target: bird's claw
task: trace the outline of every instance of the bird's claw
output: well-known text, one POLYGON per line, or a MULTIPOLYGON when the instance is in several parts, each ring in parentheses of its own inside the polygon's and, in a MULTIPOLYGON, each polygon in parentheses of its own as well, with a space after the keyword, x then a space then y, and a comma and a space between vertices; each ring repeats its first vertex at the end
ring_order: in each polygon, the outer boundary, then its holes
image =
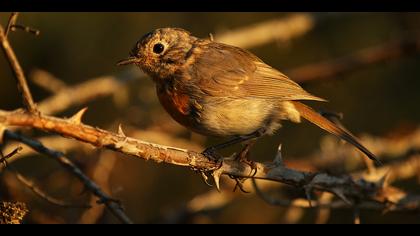
POLYGON ((207 157, 207 158, 211 160, 218 161, 224 158, 218 153, 214 147, 208 147, 210 148, 206 148, 201 154, 207 157))

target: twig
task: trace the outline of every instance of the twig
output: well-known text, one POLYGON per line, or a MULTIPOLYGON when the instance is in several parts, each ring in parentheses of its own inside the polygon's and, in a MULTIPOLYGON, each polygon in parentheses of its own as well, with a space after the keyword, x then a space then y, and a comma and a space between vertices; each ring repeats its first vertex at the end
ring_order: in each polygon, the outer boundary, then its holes
MULTIPOLYGON (((47 71, 36 69, 29 74, 29 78, 33 83, 46 90, 54 94, 58 93, 67 88, 67 84, 60 80, 47 71)), ((42 101, 39 105, 39 107, 42 103, 42 101)))
MULTIPOLYGON (((96 182, 100 187, 106 191, 110 191, 111 188, 109 184, 109 180, 112 172, 113 167, 114 167, 117 160, 115 153, 107 152, 102 152, 99 156, 98 160, 93 168, 91 176, 92 176, 92 180, 96 182)), ((90 202, 93 206, 93 207, 83 212, 78 221, 79 223, 86 224, 92 224, 96 222, 103 215, 104 207, 103 205, 93 205, 97 199, 92 195, 90 202)))
POLYGON ((35 140, 30 139, 16 133, 6 130, 4 133, 4 138, 6 138, 19 141, 27 145, 38 152, 43 154, 56 160, 66 169, 79 178, 86 187, 88 189, 95 195, 99 198, 99 203, 105 204, 110 211, 120 220, 124 223, 133 223, 124 212, 120 205, 114 200, 106 194, 92 181, 76 166, 62 153, 54 150, 49 149, 44 146, 39 142, 35 140))
MULTIPOLYGON (((32 113, 36 113, 37 111, 36 106, 33 100, 31 93, 27 84, 25 76, 23 71, 13 50, 6 36, 2 26, 0 24, 0 42, 3 50, 15 76, 17 83, 18 89, 21 94, 22 99, 25 106, 28 111, 32 113)), ((11 21, 16 18, 11 17, 11 21)))
MULTIPOLYGON (((271 197, 261 191, 256 184, 256 180, 252 180, 257 194, 270 205, 275 205, 287 207, 294 206, 292 207, 307 208, 315 208, 338 209, 352 209, 356 206, 350 205, 343 201, 334 201, 330 203, 321 203, 317 201, 313 200, 309 203, 307 199, 300 198, 291 200, 289 199, 279 199, 271 197)), ((367 200, 357 204, 358 209, 380 210, 401 211, 409 211, 418 212, 420 209, 420 196, 416 195, 411 195, 407 194, 402 201, 392 206, 376 201, 371 201, 367 200)))
MULTIPOLYGON (((378 186, 378 183, 369 181, 362 179, 355 180, 349 176, 333 176, 323 173, 314 173, 299 171, 287 168, 283 166, 277 166, 270 163, 264 164, 255 162, 256 174, 250 177, 251 168, 248 164, 240 162, 226 160, 221 163, 211 160, 199 153, 182 149, 150 143, 146 142, 82 124, 80 120, 70 119, 62 119, 54 117, 24 113, 18 111, 8 112, 0 110, 0 123, 7 125, 15 125, 36 128, 44 131, 57 133, 67 137, 74 138, 101 148, 106 148, 129 155, 159 162, 188 167, 198 171, 210 173, 214 177, 215 181, 219 180, 222 174, 243 178, 251 178, 270 180, 279 182, 302 188, 309 188, 316 190, 331 192, 338 196, 349 204, 351 204, 352 199, 356 199, 377 202, 376 198, 380 191, 382 186, 378 186)), ((56 155, 61 154, 53 152, 52 154, 56 155)), ((33 144, 35 148, 39 148, 37 145, 33 144)), ((378 202, 378 204, 386 204, 383 202, 378 202)), ((12 132, 6 131, 5 135, 12 132)), ((45 152, 42 148, 38 151, 45 152)), ((82 118, 79 114, 77 117, 82 118)))
POLYGON ((3 164, 7 165, 7 159, 12 157, 14 156, 22 150, 22 148, 23 147, 19 146, 12 151, 4 156, 2 151, 1 153, 0 151, 1 156, 0 161, 0 163, 5 163, 3 164))
MULTIPOLYGON (((409 135, 393 141, 392 145, 390 140, 382 138, 375 142, 384 148, 381 152, 383 153, 392 152, 396 155, 401 155, 401 157, 394 157, 395 161, 387 164, 381 167, 376 171, 375 176, 367 176, 373 178, 378 179, 387 172, 389 172, 388 184, 394 181, 407 179, 415 176, 420 168, 420 155, 414 154, 406 157, 401 151, 413 149, 413 147, 409 145, 416 145, 415 140, 417 135, 409 135), (398 146, 398 151, 396 154, 393 147, 398 146), (408 145, 401 145, 405 142, 408 142, 408 145)), ((164 217, 163 221, 169 218, 170 222, 182 222, 186 219, 190 219, 197 215, 215 211, 223 208, 230 204, 238 197, 249 197, 258 192, 256 191, 251 192, 251 194, 242 195, 234 194, 229 191, 223 191, 220 193, 212 189, 209 191, 195 197, 183 206, 175 209, 169 217, 164 217)), ((282 186, 275 183, 275 182, 263 181, 257 185, 260 192, 267 191, 274 189, 279 190, 282 186)), ((324 222, 328 214, 329 208, 324 207, 319 209, 317 223, 324 222)), ((317 154, 315 155, 311 155, 310 158, 304 157, 299 159, 303 159, 307 162, 312 163, 314 160, 319 159, 322 154, 317 154)), ((326 198, 321 197, 320 201, 323 202, 330 203, 332 195, 324 192, 322 196, 326 196, 326 198)), ((365 170, 361 170, 352 174, 352 176, 361 177, 366 177, 365 170)), ((304 164, 300 163, 295 163, 289 160, 286 164, 293 166, 300 167, 304 164)), ((290 201, 283 200, 283 204, 277 204, 283 206, 288 206, 290 201)), ((347 205, 334 203, 333 205, 338 205, 347 208, 347 205)), ((253 186, 244 186, 249 189, 253 186)), ((275 201, 282 201, 280 198, 280 200, 276 199, 275 201)), ((332 158, 337 158, 337 156, 333 156, 332 158)), ((308 202, 304 204, 309 206, 308 202)), ((316 204, 314 201, 312 204, 316 204)))
POLYGON ((61 207, 78 208, 88 208, 92 206, 88 205, 80 205, 70 204, 68 203, 50 196, 34 184, 33 182, 22 175, 12 166, 7 163, 7 159, 17 154, 22 150, 21 146, 16 147, 13 151, 6 155, 3 155, 3 152, 0 152, 0 153, 2 157, 1 162, 4 162, 6 166, 7 165, 7 169, 12 172, 19 181, 28 188, 35 194, 38 196, 51 204, 56 205, 61 207))
MULTIPOLYGON (((82 150, 86 152, 94 150, 87 144, 68 139, 64 139, 58 136, 46 136, 44 137, 34 138, 42 143, 52 149, 58 149, 66 153, 72 150, 82 150)), ((17 160, 19 160, 28 156, 37 154, 37 152, 31 149, 24 149, 18 153, 20 154, 12 157, 8 158, 8 164, 12 163, 17 160)), ((6 152, 9 151, 15 147, 20 144, 17 142, 10 142, 2 149, 6 152)), ((0 166, 0 172, 2 169, 0 166)))
POLYGON ((297 82, 304 83, 309 83, 321 80, 331 79, 343 74, 374 64, 386 61, 400 58, 406 55, 418 54, 420 50, 420 40, 419 36, 414 38, 405 38, 389 41, 381 45, 363 49, 349 55, 348 55, 328 61, 317 63, 307 65, 290 70, 286 73, 289 77, 297 82))
POLYGON ((249 48, 264 44, 276 40, 287 41, 304 34, 313 28, 314 22, 314 18, 310 14, 301 13, 297 14, 293 14, 284 18, 276 19, 237 29, 224 33, 215 35, 214 40, 218 42, 224 43, 244 48, 249 48))
POLYGON ((27 26, 19 25, 20 24, 15 24, 11 26, 12 31, 14 31, 16 29, 22 30, 23 31, 34 35, 37 36, 40 34, 40 31, 31 27, 27 26))
MULTIPOLYGON (((54 114, 62 111, 72 106, 84 104, 89 101, 95 98, 111 95, 117 96, 126 96, 126 95, 122 82, 115 77, 111 76, 105 76, 89 80, 83 83, 73 86, 68 86, 60 91, 54 95, 40 102, 38 107, 41 112, 45 114, 54 114)), ((125 97, 121 97, 123 101, 127 99, 125 97)))
POLYGON ((7 169, 11 170, 19 181, 21 183, 24 185, 33 192, 33 193, 49 203, 55 205, 62 207, 69 208, 90 208, 91 206, 92 205, 86 204, 82 205, 69 203, 62 200, 57 199, 51 196, 38 187, 30 180, 25 177, 19 173, 16 169, 9 165, 7 169))
POLYGON ((5 34, 4 32, 5 37, 7 37, 9 32, 12 30, 13 25, 15 25, 19 14, 18 12, 14 12, 10 15, 8 23, 6 27, 5 34))

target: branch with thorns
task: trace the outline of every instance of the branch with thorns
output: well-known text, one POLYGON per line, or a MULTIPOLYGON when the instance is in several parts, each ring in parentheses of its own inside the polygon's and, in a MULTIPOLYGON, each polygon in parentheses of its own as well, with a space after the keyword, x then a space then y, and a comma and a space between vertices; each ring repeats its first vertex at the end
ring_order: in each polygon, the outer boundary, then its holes
MULTIPOLYGON (((118 134, 87 125, 83 124, 81 120, 82 116, 86 109, 83 109, 72 117, 66 119, 38 114, 33 114, 23 111, 4 111, 0 110, 0 123, 6 126, 21 126, 35 128, 43 131, 56 133, 68 138, 71 138, 94 145, 96 147, 110 149, 128 155, 141 158, 147 160, 153 160, 159 163, 165 163, 187 167, 199 172, 212 176, 215 184, 218 189, 220 188, 220 176, 225 175, 241 178, 251 178, 274 181, 305 189, 308 194, 314 190, 331 192, 340 198, 350 206, 361 201, 375 202, 385 206, 389 204, 386 197, 383 197, 384 177, 377 181, 369 181, 362 178, 356 179, 348 175, 340 176, 334 176, 324 173, 314 173, 295 170, 285 167, 282 163, 280 151, 276 156, 275 161, 268 163, 255 163, 256 172, 253 176, 249 174, 254 170, 247 163, 225 160, 221 163, 210 159, 198 152, 167 146, 151 143, 125 136, 120 126, 118 134)), ((5 131, 5 134, 10 135, 11 131, 5 131)))
MULTIPOLYGON (((74 164, 62 153, 48 148, 44 146, 39 142, 10 131, 6 130, 4 126, 0 127, 2 140, 5 138, 13 139, 26 144, 38 152, 46 155, 55 159, 66 169, 81 180, 87 189, 88 189, 99 198, 98 203, 105 204, 110 211, 123 223, 132 223, 131 219, 127 216, 118 201, 113 199, 106 194, 92 181, 74 164)), ((7 34, 15 24, 19 13, 12 13, 5 32, 3 28, 0 24, 0 41, 2 49, 14 73, 21 96, 26 109, 26 112, 34 116, 41 116, 40 112, 37 108, 30 91, 23 71, 11 46, 7 38, 7 34)), ((79 119, 83 113, 77 114, 73 119, 79 119)), ((40 193, 36 188, 34 192, 40 193)), ((18 149, 15 150, 13 154, 17 153, 18 149)), ((3 160, 7 160, 6 156, 3 160)))

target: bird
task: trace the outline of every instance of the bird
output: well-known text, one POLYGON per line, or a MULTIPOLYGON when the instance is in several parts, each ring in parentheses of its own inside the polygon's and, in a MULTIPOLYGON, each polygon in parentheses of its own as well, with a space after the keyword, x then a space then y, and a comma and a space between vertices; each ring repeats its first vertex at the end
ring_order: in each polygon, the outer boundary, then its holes
POLYGON ((206 136, 227 137, 233 137, 231 140, 205 149, 203 153, 213 157, 218 150, 234 144, 256 139, 265 135, 272 135, 281 127, 281 123, 286 120, 299 124, 304 119, 353 145, 373 161, 380 163, 376 156, 360 143, 356 137, 346 129, 333 122, 306 105, 301 101, 313 101, 326 102, 326 100, 307 92, 298 84, 276 69, 267 64, 248 50, 214 41, 210 38, 199 38, 194 36, 188 31, 181 28, 174 28, 168 27, 155 29, 140 38, 130 52, 128 58, 118 61, 117 66, 134 64, 151 77, 155 84, 157 96, 161 104, 174 120, 192 131, 206 136))

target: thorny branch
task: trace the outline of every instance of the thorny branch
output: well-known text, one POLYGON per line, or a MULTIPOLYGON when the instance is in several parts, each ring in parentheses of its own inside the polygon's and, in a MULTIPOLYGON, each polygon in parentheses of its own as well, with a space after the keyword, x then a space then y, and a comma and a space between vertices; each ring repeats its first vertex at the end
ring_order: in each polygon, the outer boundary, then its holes
POLYGON ((124 223, 132 223, 131 221, 122 209, 120 205, 117 201, 113 199, 103 192, 97 184, 92 181, 74 164, 62 153, 54 150, 49 149, 44 146, 39 142, 13 132, 5 130, 3 135, 5 139, 10 139, 18 141, 27 145, 38 152, 50 157, 59 162, 63 167, 69 171, 79 179, 91 192, 99 198, 99 203, 105 204, 112 213, 119 219, 124 223))
POLYGON ((38 187, 30 180, 18 172, 13 166, 9 165, 7 160, 13 156, 14 156, 20 152, 23 148, 19 146, 9 153, 5 155, 0 150, 1 158, 0 162, 4 164, 4 166, 6 166, 9 171, 13 172, 13 173, 18 181, 29 189, 35 194, 49 203, 57 206, 75 208, 77 207, 88 208, 91 206, 89 205, 80 205, 70 204, 61 200, 55 198, 50 196, 41 189, 38 187))
MULTIPOLYGON (((375 169, 375 173, 368 174, 368 177, 364 171, 353 170, 351 176, 358 178, 367 178, 378 179, 387 174, 387 184, 389 185, 397 180, 400 181, 415 177, 420 169, 420 128, 419 128, 399 138, 369 137, 362 137, 361 141, 369 146, 375 147, 375 151, 386 163, 385 165, 375 169)), ((273 182, 265 181, 258 181, 258 189, 250 194, 236 194, 231 191, 223 191, 220 193, 212 189, 202 194, 198 195, 183 205, 162 216, 159 222, 178 223, 187 221, 194 218, 197 215, 207 214, 209 212, 215 212, 228 206, 236 199, 240 197, 252 197, 254 193, 269 192, 275 190, 277 191, 285 186, 273 182)), ((349 159, 353 154, 350 145, 342 145, 339 147, 336 146, 321 150, 303 158, 285 160, 287 166, 297 169, 309 169, 312 171, 318 171, 328 169, 337 169, 344 164, 344 159, 349 159), (340 152, 332 152, 332 150, 340 150, 340 152)), ((311 202, 312 207, 318 207, 321 203, 324 207, 318 211, 323 212, 320 222, 325 222, 325 212, 329 212, 326 206, 330 206, 335 209, 340 208, 348 208, 349 206, 341 201, 335 201, 331 204, 331 195, 324 192, 322 196, 328 196, 328 205, 323 197, 311 202)), ((291 200, 289 199, 273 199, 265 194, 263 195, 271 200, 264 199, 271 204, 289 207, 309 208, 308 200, 299 198, 291 200)), ((412 202, 407 201, 398 207, 387 210, 394 211, 402 211, 407 210, 410 205, 412 210, 420 207, 420 197, 410 196, 412 202), (415 202, 417 198, 417 205, 415 202)), ((398 203, 398 196, 405 196, 396 191, 386 193, 388 199, 398 203)), ((365 203, 362 208, 366 207, 379 210, 382 204, 365 203)), ((247 190, 252 187, 250 182, 246 182, 244 186, 247 190)), ((361 160, 352 158, 353 161, 361 160)), ((330 139, 326 136, 325 141, 330 139)))
MULTIPOLYGON (((256 171, 255 176, 250 176, 251 168, 248 164, 244 163, 226 160, 221 163, 211 160, 197 152, 166 146, 146 142, 125 136, 120 128, 119 134, 86 125, 81 122, 81 118, 84 110, 78 113, 70 119, 64 119, 41 115, 36 115, 20 111, 15 111, 9 112, 0 110, 0 123, 6 126, 22 126, 35 128, 48 132, 56 133, 66 137, 73 138, 93 145, 97 147, 110 149, 124 154, 158 162, 163 162, 176 165, 188 167, 198 171, 207 173, 213 176, 216 185, 219 189, 219 181, 221 175, 227 175, 242 178, 251 178, 269 180, 275 181, 310 190, 317 190, 330 192, 335 194, 348 204, 351 205, 356 201, 363 200, 377 202, 380 204, 387 204, 386 199, 380 199, 379 195, 381 191, 383 182, 379 181, 377 182, 367 181, 363 178, 355 179, 349 176, 334 176, 324 173, 312 173, 290 169, 282 165, 276 165, 272 163, 279 163, 277 160, 271 163, 255 163, 256 171)), ((5 134, 10 134, 7 130, 5 134)))
POLYGON ((71 208, 89 208, 92 206, 85 204, 86 205, 78 204, 80 205, 76 204, 69 203, 51 196, 43 190, 37 186, 29 179, 24 176, 18 172, 13 168, 10 167, 12 166, 8 166, 8 169, 13 171, 15 176, 20 183, 21 183, 29 189, 35 194, 49 203, 55 205, 62 207, 71 208))
MULTIPOLYGON (((0 127, 2 133, 0 137, 4 138, 4 137, 16 140, 26 144, 38 152, 42 153, 55 159, 68 170, 81 180, 87 188, 93 192, 100 200, 97 202, 105 204, 110 211, 119 219, 124 223, 132 223, 119 204, 113 199, 109 197, 76 166, 67 158, 65 157, 63 153, 49 149, 44 146, 39 142, 25 137, 16 133, 2 129, 5 127, 0 127)), ((25 106, 29 113, 36 116, 41 114, 38 111, 34 102, 28 86, 26 80, 24 73, 11 47, 7 38, 7 34, 16 24, 18 13, 12 13, 7 26, 6 32, 4 32, 3 28, 0 24, 0 39, 2 48, 11 67, 15 75, 18 87, 25 106)), ((23 27, 24 31, 33 32, 38 35, 39 32, 34 31, 28 27, 23 27)), ((36 189, 32 188, 36 193, 40 194, 41 192, 36 189)), ((73 119, 78 119, 77 114, 73 119)), ((20 181, 25 180, 21 178, 20 181)))
MULTIPOLYGON (((106 151, 100 154, 97 161, 92 168, 91 172, 92 180, 96 182, 100 187, 106 191, 111 191, 111 187, 109 183, 110 175, 111 177, 112 170, 115 165, 117 158, 111 151, 106 152, 106 151)), ((96 200, 96 197, 92 196, 89 201, 93 207, 85 211, 79 218, 78 223, 86 224, 90 224, 95 223, 100 219, 103 214, 105 207, 104 205, 95 204, 96 200)))

